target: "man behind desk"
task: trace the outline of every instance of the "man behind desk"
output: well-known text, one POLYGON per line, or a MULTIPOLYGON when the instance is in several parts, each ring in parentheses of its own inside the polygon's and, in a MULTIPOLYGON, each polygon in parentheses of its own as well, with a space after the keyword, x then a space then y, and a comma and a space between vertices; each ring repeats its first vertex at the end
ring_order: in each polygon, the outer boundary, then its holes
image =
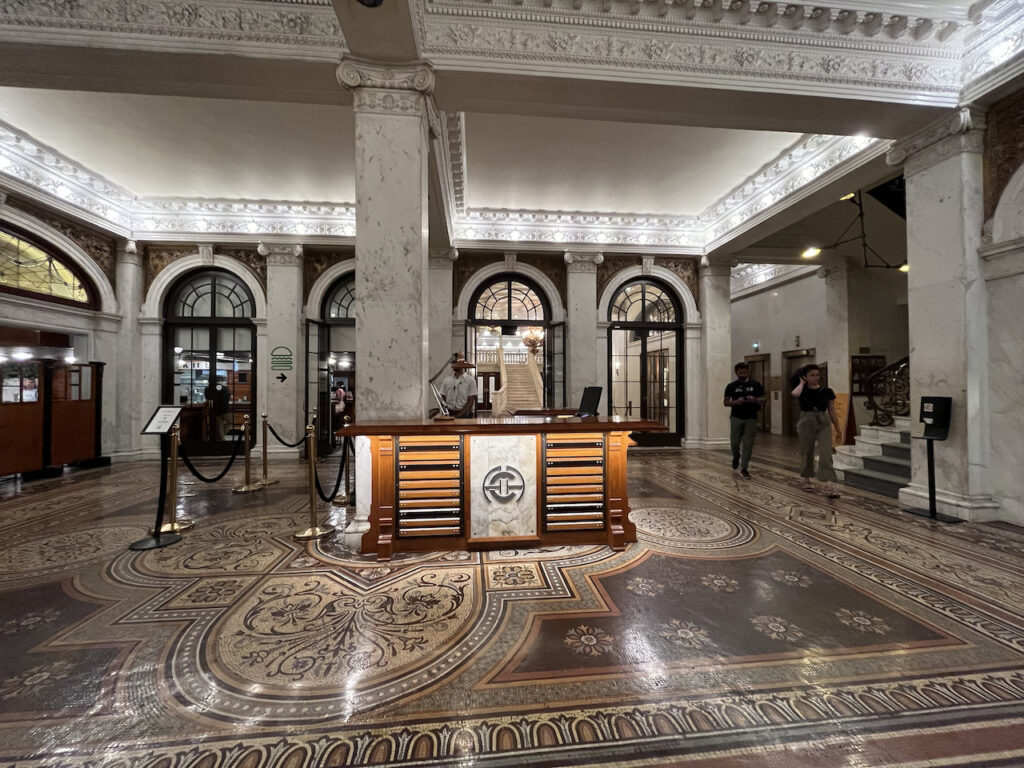
POLYGON ((441 396, 452 415, 458 418, 468 418, 472 417, 476 402, 477 388, 475 376, 466 374, 467 370, 476 367, 462 359, 456 359, 451 363, 452 371, 442 382, 440 388, 441 396))

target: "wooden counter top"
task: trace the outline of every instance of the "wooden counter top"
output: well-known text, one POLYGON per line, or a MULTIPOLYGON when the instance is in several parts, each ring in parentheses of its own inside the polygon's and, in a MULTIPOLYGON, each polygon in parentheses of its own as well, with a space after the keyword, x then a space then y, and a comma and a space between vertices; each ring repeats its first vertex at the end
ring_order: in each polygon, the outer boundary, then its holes
POLYGON ((667 427, 659 422, 651 420, 632 420, 619 417, 592 417, 588 418, 547 416, 512 416, 493 418, 458 419, 451 421, 434 421, 427 419, 422 420, 361 422, 343 427, 336 432, 336 436, 382 435, 479 434, 524 434, 547 433, 665 431, 667 427))

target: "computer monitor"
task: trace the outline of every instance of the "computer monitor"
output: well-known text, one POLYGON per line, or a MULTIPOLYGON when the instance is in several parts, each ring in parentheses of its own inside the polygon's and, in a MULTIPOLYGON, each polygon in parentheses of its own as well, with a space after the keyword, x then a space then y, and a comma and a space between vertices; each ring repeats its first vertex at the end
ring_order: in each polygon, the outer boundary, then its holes
POLYGON ((585 388, 578 410, 574 415, 580 417, 597 416, 603 388, 599 386, 590 386, 585 388))

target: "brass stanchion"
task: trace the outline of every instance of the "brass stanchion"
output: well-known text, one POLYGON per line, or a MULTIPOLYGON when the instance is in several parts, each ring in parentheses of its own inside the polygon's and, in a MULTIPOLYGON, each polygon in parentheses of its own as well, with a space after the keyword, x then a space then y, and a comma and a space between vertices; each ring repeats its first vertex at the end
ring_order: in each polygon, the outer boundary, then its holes
POLYGON ((248 493, 256 491, 263 487, 260 482, 253 483, 251 479, 251 458, 250 431, 251 427, 249 414, 245 414, 243 421, 243 434, 241 439, 244 441, 245 457, 244 464, 244 485, 232 489, 232 493, 248 493))
POLYGON ((193 529, 195 524, 193 520, 183 518, 180 522, 177 518, 177 493, 178 479, 177 475, 178 461, 178 451, 180 443, 180 425, 176 423, 172 426, 170 438, 169 483, 167 498, 169 513, 169 521, 161 526, 160 533, 179 533, 193 529))
POLYGON ((267 486, 278 483, 278 480, 270 480, 268 477, 268 413, 262 413, 262 454, 261 458, 262 462, 262 477, 260 482, 263 486, 267 486))
POLYGON ((313 425, 306 426, 307 454, 309 469, 309 483, 310 527, 298 533, 294 534, 294 538, 299 541, 305 541, 316 540, 330 536, 334 533, 335 527, 327 525, 323 526, 318 525, 316 504, 317 500, 316 481, 316 431, 313 425))

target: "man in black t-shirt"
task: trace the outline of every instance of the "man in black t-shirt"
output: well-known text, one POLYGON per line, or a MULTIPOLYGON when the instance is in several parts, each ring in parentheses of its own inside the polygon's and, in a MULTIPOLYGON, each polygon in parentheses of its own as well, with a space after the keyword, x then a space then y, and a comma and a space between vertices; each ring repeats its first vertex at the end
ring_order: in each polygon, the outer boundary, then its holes
POLYGON ((765 401, 764 389, 761 383, 749 378, 749 365, 741 361, 735 365, 736 380, 726 386, 724 396, 724 405, 731 408, 730 428, 730 437, 732 452, 732 469, 739 469, 742 477, 750 478, 748 468, 757 427, 757 415, 765 401))

